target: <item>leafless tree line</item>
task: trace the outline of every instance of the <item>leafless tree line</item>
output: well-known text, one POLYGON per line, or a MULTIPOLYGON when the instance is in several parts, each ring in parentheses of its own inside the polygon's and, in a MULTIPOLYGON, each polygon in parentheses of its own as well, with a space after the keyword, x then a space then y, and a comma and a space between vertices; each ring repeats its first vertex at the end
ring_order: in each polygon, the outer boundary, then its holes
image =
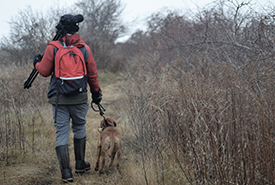
POLYGON ((1 42, 1 50, 2 52, 1 63, 10 64, 21 64, 29 63, 37 53, 44 53, 47 43, 51 41, 55 35, 55 28, 61 16, 67 13, 74 14, 82 14, 84 17, 84 22, 80 23, 80 29, 79 33, 81 34, 82 38, 91 48, 98 66, 101 69, 106 68, 110 70, 116 66, 112 63, 115 63, 113 55, 115 42, 117 38, 121 37, 126 31, 126 26, 122 23, 121 14, 123 10, 123 7, 120 0, 83 0, 78 2, 70 8, 66 7, 62 8, 58 7, 54 7, 48 11, 46 15, 41 12, 36 11, 29 7, 22 10, 10 20, 10 33, 8 37, 4 37, 1 42))

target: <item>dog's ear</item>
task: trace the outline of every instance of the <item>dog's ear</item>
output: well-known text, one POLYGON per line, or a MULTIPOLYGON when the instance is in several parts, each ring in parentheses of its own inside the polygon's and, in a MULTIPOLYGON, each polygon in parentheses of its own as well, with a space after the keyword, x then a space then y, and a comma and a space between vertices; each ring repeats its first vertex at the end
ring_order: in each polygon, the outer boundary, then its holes
POLYGON ((115 128, 117 125, 117 124, 115 120, 113 120, 114 126, 115 128))

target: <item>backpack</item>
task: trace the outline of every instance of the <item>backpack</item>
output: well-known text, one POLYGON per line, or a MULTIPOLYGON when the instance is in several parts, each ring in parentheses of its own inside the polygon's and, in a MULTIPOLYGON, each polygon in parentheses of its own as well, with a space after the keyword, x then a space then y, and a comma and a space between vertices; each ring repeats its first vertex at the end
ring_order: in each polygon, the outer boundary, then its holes
POLYGON ((83 54, 80 49, 73 45, 67 46, 61 41, 53 41, 49 43, 54 46, 58 49, 55 53, 54 51, 55 56, 54 65, 54 74, 57 79, 56 88, 57 86, 57 95, 61 94, 64 95, 68 96, 87 91, 87 70, 85 60, 83 54))

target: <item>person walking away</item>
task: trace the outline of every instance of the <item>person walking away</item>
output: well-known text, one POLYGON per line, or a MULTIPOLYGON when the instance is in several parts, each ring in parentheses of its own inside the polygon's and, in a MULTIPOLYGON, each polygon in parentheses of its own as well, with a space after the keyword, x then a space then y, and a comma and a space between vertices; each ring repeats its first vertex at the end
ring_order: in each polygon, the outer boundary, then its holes
POLYGON ((79 29, 78 23, 72 22, 74 16, 70 14, 67 14, 62 16, 59 23, 56 27, 58 29, 64 29, 61 39, 50 42, 47 46, 43 58, 40 54, 35 56, 34 61, 34 66, 41 76, 46 77, 51 76, 50 82, 47 95, 52 108, 54 123, 56 130, 56 146, 55 148, 59 163, 63 183, 64 182, 73 182, 73 177, 70 162, 68 146, 70 123, 72 120, 72 129, 74 136, 73 140, 74 144, 75 164, 75 173, 83 173, 90 169, 90 163, 85 160, 86 136, 86 117, 89 107, 87 87, 87 83, 89 84, 91 95, 92 93, 92 103, 99 104, 102 99, 102 94, 99 86, 97 69, 91 50, 81 38, 81 36, 77 33, 79 29))

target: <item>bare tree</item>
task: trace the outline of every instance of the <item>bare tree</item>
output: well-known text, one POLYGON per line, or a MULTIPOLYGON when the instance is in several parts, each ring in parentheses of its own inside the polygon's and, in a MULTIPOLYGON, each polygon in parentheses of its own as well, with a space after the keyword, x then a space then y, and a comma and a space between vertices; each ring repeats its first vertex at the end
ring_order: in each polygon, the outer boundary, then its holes
POLYGON ((111 56, 114 51, 115 41, 125 33, 126 29, 122 22, 121 14, 124 9, 122 5, 120 0, 83 0, 76 4, 82 12, 84 19, 85 24, 81 29, 81 33, 85 41, 91 48, 94 54, 95 59, 99 68, 108 68, 109 65, 115 62, 111 56))
POLYGON ((17 63, 27 63, 29 58, 30 59, 38 53, 42 53, 45 49, 46 45, 52 38, 52 31, 48 30, 55 30, 53 25, 55 22, 43 16, 42 12, 34 12, 30 6, 25 9, 19 11, 18 15, 12 17, 11 21, 9 22, 10 26, 10 33, 9 37, 5 37, 1 42, 1 49, 7 52, 10 56, 11 61, 17 63))
MULTIPOLYGON (((147 34, 143 34, 143 38, 150 39, 153 45, 147 45, 146 51, 153 49, 155 54, 159 57, 161 63, 168 63, 180 59, 187 59, 184 66, 188 69, 189 64, 196 65, 196 56, 200 56, 209 57, 214 63, 230 63, 236 67, 244 66, 252 60, 256 58, 269 56, 273 55, 272 51, 274 47, 274 15, 274 10, 257 11, 251 2, 241 2, 225 0, 223 1, 218 1, 206 8, 202 9, 198 12, 192 15, 173 10, 161 11, 153 14, 148 18, 148 22, 147 34)), ((129 41, 133 39, 131 37, 129 41)))

